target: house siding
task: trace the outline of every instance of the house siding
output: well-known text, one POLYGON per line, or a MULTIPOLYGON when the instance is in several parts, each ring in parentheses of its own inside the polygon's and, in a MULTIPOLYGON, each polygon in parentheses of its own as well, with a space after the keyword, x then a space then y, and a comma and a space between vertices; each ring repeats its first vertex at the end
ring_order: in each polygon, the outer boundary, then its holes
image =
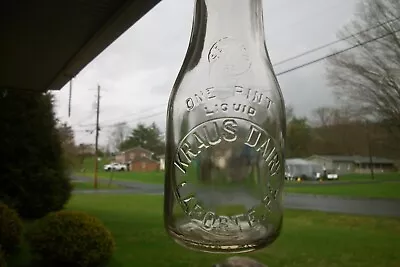
POLYGON ((151 157, 153 153, 150 151, 140 147, 137 147, 123 151, 119 153, 115 156, 115 161, 118 162, 123 163, 127 163, 132 162, 140 158, 151 158, 151 157))
POLYGON ((151 159, 153 152, 148 150, 141 147, 137 147, 130 149, 126 150, 119 153, 115 156, 115 161, 129 165, 127 170, 135 172, 147 172, 156 171, 160 169, 160 162, 155 160, 151 159))
POLYGON ((125 155, 123 154, 119 154, 115 156, 115 160, 117 163, 121 163, 122 164, 126 162, 125 155))
POLYGON ((150 172, 159 170, 159 163, 155 161, 145 160, 139 160, 130 164, 130 170, 136 172, 150 172))
MULTIPOLYGON (((354 157, 354 160, 351 160, 352 157, 344 156, 336 156, 331 158, 327 156, 314 155, 308 158, 308 160, 312 161, 326 167, 326 169, 335 171, 339 174, 360 173, 370 173, 370 166, 369 161, 365 163, 365 156, 362 163, 357 163, 357 159, 361 157, 354 157), (349 160, 345 159, 349 157, 349 160)), ((373 158, 373 168, 376 173, 382 172, 391 172, 396 171, 395 164, 374 162, 373 158)))

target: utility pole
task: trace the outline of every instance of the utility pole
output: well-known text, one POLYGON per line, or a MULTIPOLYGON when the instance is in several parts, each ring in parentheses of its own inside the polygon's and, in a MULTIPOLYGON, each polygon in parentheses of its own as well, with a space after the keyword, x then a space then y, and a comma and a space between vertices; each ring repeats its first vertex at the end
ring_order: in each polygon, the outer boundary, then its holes
POLYGON ((72 82, 73 78, 71 77, 70 81, 69 92, 69 96, 68 111, 68 117, 72 116, 71 115, 71 108, 72 92, 72 82))
POLYGON ((98 147, 99 131, 100 129, 99 124, 100 106, 100 85, 98 85, 97 90, 97 100, 96 117, 96 121, 95 140, 95 160, 94 179, 94 188, 97 189, 98 187, 98 147))

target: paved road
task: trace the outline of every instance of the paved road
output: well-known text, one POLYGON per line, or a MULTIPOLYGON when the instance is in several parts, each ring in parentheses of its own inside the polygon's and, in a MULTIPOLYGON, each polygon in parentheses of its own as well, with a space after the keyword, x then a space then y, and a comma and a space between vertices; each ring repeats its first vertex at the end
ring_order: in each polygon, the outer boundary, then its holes
MULTIPOLYGON (((284 194, 284 205, 286 208, 307 210, 315 210, 329 212, 336 212, 354 214, 400 217, 400 200, 380 199, 349 198, 330 196, 311 195, 301 194, 291 194, 284 194)), ((113 183, 125 187, 125 189, 119 190, 78 190, 74 193, 83 193, 90 194, 95 193, 140 194, 152 194, 163 195, 163 185, 149 184, 131 181, 113 181, 113 183)), ((241 191, 240 193, 235 193, 235 198, 231 198, 232 201, 238 201, 240 198, 240 203, 246 203, 249 205, 253 205, 255 200, 248 196, 244 195, 241 191)), ((210 201, 221 201, 224 196, 220 195, 215 195, 209 198, 210 201)), ((92 180, 91 178, 81 177, 74 177, 74 179, 84 181, 92 180)), ((108 179, 99 179, 103 181, 108 181, 108 179)))
POLYGON ((400 174, 398 180, 386 180, 382 179, 376 180, 377 179, 371 180, 359 180, 361 181, 354 180, 350 180, 344 181, 340 180, 334 181, 324 181, 320 182, 318 181, 314 181, 290 182, 285 184, 285 187, 290 187, 311 186, 331 186, 349 184, 372 184, 388 182, 400 182, 400 174))

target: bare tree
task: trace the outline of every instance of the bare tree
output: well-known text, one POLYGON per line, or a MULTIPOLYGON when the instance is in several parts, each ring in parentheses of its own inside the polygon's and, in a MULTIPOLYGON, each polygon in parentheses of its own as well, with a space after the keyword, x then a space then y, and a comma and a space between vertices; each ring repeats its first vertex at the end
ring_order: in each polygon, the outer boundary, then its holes
POLYGON ((312 112, 312 120, 316 127, 324 127, 341 124, 348 124, 348 123, 356 121, 357 119, 346 106, 340 107, 322 107, 324 106, 316 108, 312 112))
POLYGON ((289 105, 287 105, 285 109, 286 113, 286 122, 288 123, 293 119, 294 115, 294 110, 293 106, 289 105))
POLYGON ((313 117, 312 119, 315 124, 320 127, 325 127, 332 124, 332 118, 333 108, 329 107, 319 107, 315 109, 314 109, 312 113, 313 117))
POLYGON ((127 138, 129 134, 130 130, 126 122, 122 122, 117 124, 116 124, 113 130, 109 136, 109 147, 113 150, 120 150, 121 146, 123 143, 127 138))
POLYGON ((347 105, 353 114, 360 118, 378 121, 384 123, 385 127, 394 134, 400 131, 400 0, 362 0, 359 4, 355 20, 350 23, 344 30, 340 32, 340 37, 355 34, 348 40, 351 45, 360 45, 359 47, 333 57, 328 60, 328 81, 334 88, 339 100, 347 105))

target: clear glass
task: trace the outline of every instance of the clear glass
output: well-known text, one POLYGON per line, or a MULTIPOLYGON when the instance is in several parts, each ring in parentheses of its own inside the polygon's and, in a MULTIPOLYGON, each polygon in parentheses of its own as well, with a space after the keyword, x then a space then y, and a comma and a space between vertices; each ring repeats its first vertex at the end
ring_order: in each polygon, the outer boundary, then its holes
POLYGON ((168 105, 167 124, 167 141, 164 207, 164 219, 167 232, 178 243, 188 248, 205 252, 226 253, 247 252, 265 247, 274 241, 279 235, 282 223, 283 212, 282 205, 282 192, 284 180, 284 152, 286 124, 284 100, 271 64, 265 43, 263 20, 263 8, 261 0, 196 0, 191 38, 186 56, 171 93, 168 105))

